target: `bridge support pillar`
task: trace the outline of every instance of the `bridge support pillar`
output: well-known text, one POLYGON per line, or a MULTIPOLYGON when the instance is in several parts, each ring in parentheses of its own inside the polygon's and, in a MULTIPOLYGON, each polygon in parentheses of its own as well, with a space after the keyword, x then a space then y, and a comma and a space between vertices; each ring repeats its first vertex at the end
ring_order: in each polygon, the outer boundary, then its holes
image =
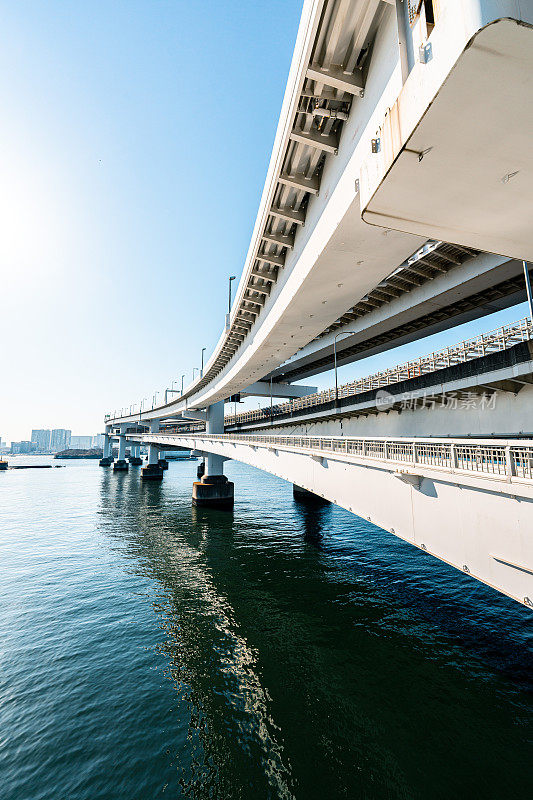
MULTIPOLYGON (((148 462, 142 469, 141 474, 142 480, 161 480, 163 477, 163 470, 159 464, 159 450, 157 446, 150 444, 148 447, 148 462)), ((150 433, 156 433, 159 429, 159 422, 155 421, 150 424, 150 433)))
POLYGON ((227 477, 222 474, 216 475, 204 475, 201 480, 193 483, 192 501, 194 506, 232 510, 234 503, 234 486, 233 482, 228 481, 227 477))
POLYGON ((329 505, 330 501, 296 484, 293 484, 293 495, 294 499, 300 502, 312 505, 329 505))
POLYGON ((119 438, 119 445, 118 458, 116 462, 114 463, 113 468, 114 471, 128 471, 128 463, 125 458, 126 446, 126 439, 125 434, 121 433, 118 438, 119 438))
POLYGON ((99 465, 104 467, 110 466, 113 461, 112 450, 112 446, 109 434, 107 432, 104 434, 103 453, 103 457, 99 460, 99 465))
POLYGON ((138 466, 142 465, 142 460, 140 456, 140 445, 136 443, 131 445, 129 463, 133 466, 138 466))
MULTIPOLYGON (((194 506, 201 507, 206 507, 231 510, 234 504, 234 485, 223 473, 223 464, 226 459, 220 455, 209 453, 205 460, 205 472, 199 481, 193 483, 192 500, 194 506)), ((224 401, 219 401, 208 408, 207 412, 206 429, 208 434, 224 433, 224 401)))
POLYGON ((168 462, 165 457, 165 451, 161 451, 159 454, 158 461, 159 466, 164 470, 168 469, 168 462))

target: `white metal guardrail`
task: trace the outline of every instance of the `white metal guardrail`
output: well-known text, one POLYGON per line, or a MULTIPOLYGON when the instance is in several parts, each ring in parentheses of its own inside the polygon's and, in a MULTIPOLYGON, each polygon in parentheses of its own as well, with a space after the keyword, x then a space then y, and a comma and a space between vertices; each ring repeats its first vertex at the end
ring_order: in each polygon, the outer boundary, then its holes
MULTIPOLYGON (((514 478, 533 481, 533 440, 442 440, 411 438, 366 438, 295 436, 238 434, 163 434, 170 439, 198 439, 203 441, 239 443, 270 448, 276 446, 297 450, 317 451, 326 455, 330 453, 378 460, 400 465, 429 467, 446 470, 485 475, 507 479, 514 478)), ((150 435, 145 435, 146 439, 151 439, 150 435)))
MULTIPOLYGON (((455 345, 369 376, 338 387, 338 399, 359 394, 373 389, 377 389, 461 363, 479 358, 494 352, 505 350, 519 343, 533 338, 533 327, 530 318, 525 318, 515 323, 507 325, 455 345)), ((225 425, 231 425, 259 421, 301 409, 312 408, 335 399, 335 389, 328 389, 305 397, 274 405, 272 410, 268 407, 225 417, 225 425)))

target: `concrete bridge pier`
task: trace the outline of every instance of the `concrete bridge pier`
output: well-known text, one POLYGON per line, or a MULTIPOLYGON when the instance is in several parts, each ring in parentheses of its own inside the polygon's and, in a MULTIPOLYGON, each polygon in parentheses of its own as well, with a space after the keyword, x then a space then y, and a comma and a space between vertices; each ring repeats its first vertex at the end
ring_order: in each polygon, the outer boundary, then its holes
POLYGON ((118 437, 119 443, 118 458, 116 462, 114 463, 113 468, 114 471, 128 471, 128 463, 125 456, 126 448, 126 438, 125 434, 121 432, 118 437))
POLYGON ((142 465, 142 460, 140 456, 140 446, 137 442, 131 445, 130 452, 129 463, 133 466, 138 466, 142 465))
MULTIPOLYGON (((159 449, 156 445, 150 444, 148 447, 148 463, 142 468, 141 477, 144 480, 162 480, 163 476, 163 470, 159 463, 159 449)), ((159 429, 159 422, 155 421, 150 424, 150 433, 157 433, 159 429)))
MULTIPOLYGON (((215 453, 208 453, 205 460, 205 472, 199 481, 193 482, 192 501, 194 506, 231 510, 234 504, 234 485, 223 473, 223 464, 226 458, 215 453)), ((220 401, 207 408, 206 429, 208 434, 224 433, 224 401, 220 401)))
POLYGON ((158 462, 159 466, 164 470, 167 470, 169 465, 168 462, 165 457, 165 451, 161 451, 161 453, 159 453, 158 462))
POLYGON ((293 496, 295 500, 299 502, 317 506, 322 505, 330 505, 330 501, 313 492, 302 487, 296 484, 293 484, 293 496))
POLYGON ((107 432, 104 434, 103 453, 103 457, 99 460, 99 465, 105 467, 110 466, 113 462, 112 448, 111 441, 109 434, 107 432))

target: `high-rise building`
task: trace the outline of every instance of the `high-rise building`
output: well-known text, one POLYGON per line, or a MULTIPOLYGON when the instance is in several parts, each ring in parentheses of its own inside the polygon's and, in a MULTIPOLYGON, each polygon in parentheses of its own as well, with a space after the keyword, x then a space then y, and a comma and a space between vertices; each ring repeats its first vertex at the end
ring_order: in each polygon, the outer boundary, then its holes
POLYGON ((92 445, 92 436, 71 436, 70 442, 69 449, 91 449, 92 445))
POLYGON ((27 454, 33 452, 35 445, 30 441, 21 441, 17 442, 11 442, 11 454, 27 454))
POLYGON ((71 431, 66 429, 53 429, 51 433, 51 439, 50 448, 52 452, 60 452, 69 448, 71 437, 71 431))
POLYGON ((50 430, 40 429, 33 429, 31 435, 31 442, 35 444, 35 450, 42 453, 45 452, 49 452, 50 448, 50 436, 51 438, 50 430))
POLYGON ((104 434, 97 434, 92 437, 92 447, 102 449, 104 444, 104 434))

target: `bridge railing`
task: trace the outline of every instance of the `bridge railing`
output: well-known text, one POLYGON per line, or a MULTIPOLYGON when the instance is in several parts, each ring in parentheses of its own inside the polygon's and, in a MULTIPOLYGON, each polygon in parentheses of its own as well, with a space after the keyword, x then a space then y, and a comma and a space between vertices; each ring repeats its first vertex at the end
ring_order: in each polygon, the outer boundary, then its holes
MULTIPOLYGON (((525 318, 515 323, 503 326, 487 333, 422 357, 340 386, 337 393, 339 399, 356 395, 369 390, 378 389, 464 362, 480 358, 491 353, 505 350, 519 343, 533 338, 533 327, 530 319, 525 318)), ((252 410, 235 415, 225 416, 225 425, 233 425, 259 421, 298 410, 310 408, 335 400, 336 396, 335 389, 329 389, 306 396, 270 407, 252 410)))
POLYGON ((414 466, 419 465, 433 468, 529 480, 533 480, 533 440, 450 440, 404 439, 298 436, 239 434, 207 434, 197 433, 192 436, 172 434, 172 438, 195 439, 245 444, 270 448, 277 446, 297 450, 306 450, 360 457, 402 465, 414 466))

